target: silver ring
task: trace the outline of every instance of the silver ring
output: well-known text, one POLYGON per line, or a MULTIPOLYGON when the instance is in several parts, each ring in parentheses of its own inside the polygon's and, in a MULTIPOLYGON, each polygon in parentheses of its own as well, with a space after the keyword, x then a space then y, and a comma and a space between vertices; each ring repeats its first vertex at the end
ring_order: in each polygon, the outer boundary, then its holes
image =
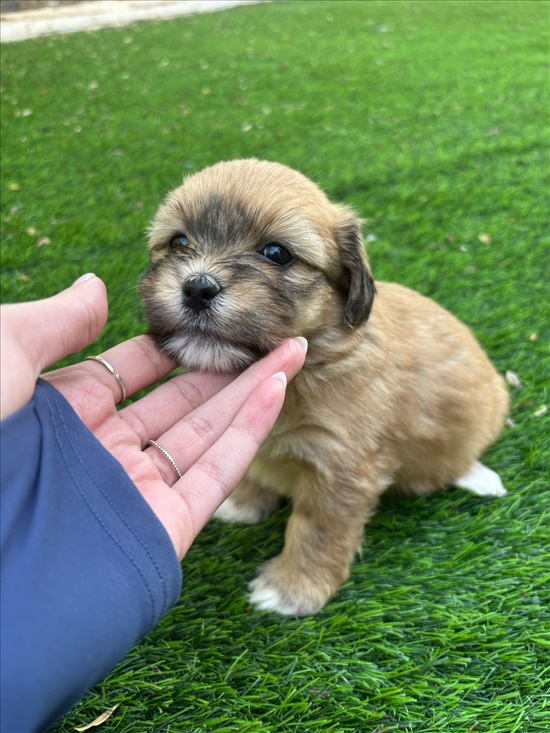
POLYGON ((183 474, 182 474, 173 458, 160 444, 153 440, 148 440, 147 446, 151 445, 158 449, 171 465, 178 477, 178 478, 182 478, 183 474))
POLYGON ((110 363, 106 361, 103 357, 99 356, 89 356, 84 360, 93 360, 98 362, 101 364, 116 378, 121 389, 121 398, 117 404, 124 402, 126 398, 126 387, 124 382, 121 376, 115 370, 110 363))

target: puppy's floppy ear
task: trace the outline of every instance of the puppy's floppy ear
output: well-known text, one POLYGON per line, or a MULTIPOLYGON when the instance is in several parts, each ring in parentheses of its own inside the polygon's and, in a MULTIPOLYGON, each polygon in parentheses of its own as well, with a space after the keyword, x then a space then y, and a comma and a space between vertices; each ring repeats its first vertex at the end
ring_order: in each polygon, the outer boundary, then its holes
POLYGON ((344 320, 350 327, 355 328, 368 319, 376 292, 375 284, 370 272, 360 229, 360 221, 351 210, 346 207, 338 207, 343 215, 336 225, 336 237, 340 247, 341 271, 341 285, 347 297, 344 312, 344 320))

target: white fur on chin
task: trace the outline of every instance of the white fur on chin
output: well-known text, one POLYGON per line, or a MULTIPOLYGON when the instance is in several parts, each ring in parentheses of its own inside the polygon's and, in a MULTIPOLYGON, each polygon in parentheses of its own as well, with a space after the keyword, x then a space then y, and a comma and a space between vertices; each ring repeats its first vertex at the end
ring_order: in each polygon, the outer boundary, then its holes
POLYGON ((163 349, 182 366, 190 370, 196 370, 213 373, 232 373, 241 371, 250 365, 254 360, 248 350, 220 340, 210 336, 206 336, 182 333, 173 336, 168 342, 163 345, 163 349))

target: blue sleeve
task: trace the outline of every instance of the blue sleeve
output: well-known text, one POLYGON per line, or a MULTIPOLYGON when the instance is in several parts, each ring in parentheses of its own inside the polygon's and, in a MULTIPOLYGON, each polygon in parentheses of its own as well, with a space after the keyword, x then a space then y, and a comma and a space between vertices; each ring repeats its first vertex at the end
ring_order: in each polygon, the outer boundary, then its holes
POLYGON ((94 683, 106 675, 125 653, 157 624, 163 613, 176 601, 181 589, 181 570, 171 542, 164 529, 121 466, 90 433, 66 401, 51 385, 39 380, 32 402, 1 423, 1 679, 2 701, 0 730, 11 733, 43 730, 77 701, 94 683))

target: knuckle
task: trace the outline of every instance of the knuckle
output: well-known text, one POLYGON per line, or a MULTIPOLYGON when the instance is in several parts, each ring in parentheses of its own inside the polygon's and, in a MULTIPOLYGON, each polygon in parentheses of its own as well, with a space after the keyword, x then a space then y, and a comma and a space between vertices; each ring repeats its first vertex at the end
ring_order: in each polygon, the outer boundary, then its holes
POLYGON ((263 441, 259 438, 258 431, 255 427, 249 427, 242 425, 234 428, 239 435, 241 444, 247 444, 251 446, 256 453, 261 446, 263 441))
POLYGON ((224 497, 228 492, 228 486, 227 477, 224 471, 214 462, 205 458, 201 462, 202 471, 208 483, 217 489, 224 497))
POLYGON ((83 314, 81 326, 83 333, 83 340, 87 344, 92 342, 101 330, 102 322, 97 309, 93 304, 84 297, 80 297, 79 302, 81 306, 82 316, 83 314))
POLYGON ((152 339, 149 336, 144 335, 133 338, 132 340, 135 345, 142 350, 148 362, 152 364, 155 371, 159 373, 162 369, 163 363, 163 358, 159 350, 152 339))
MULTIPOLYGON (((177 377, 172 380, 172 383, 178 391, 179 395, 190 408, 193 409, 199 406, 205 401, 204 396, 199 387, 191 381, 183 378, 179 379, 177 377)), ((184 378, 186 375, 182 375, 184 378)))
POLYGON ((189 426, 197 438, 203 443, 207 445, 213 445, 217 438, 216 432, 211 422, 207 419, 197 415, 190 415, 187 420, 189 426))

